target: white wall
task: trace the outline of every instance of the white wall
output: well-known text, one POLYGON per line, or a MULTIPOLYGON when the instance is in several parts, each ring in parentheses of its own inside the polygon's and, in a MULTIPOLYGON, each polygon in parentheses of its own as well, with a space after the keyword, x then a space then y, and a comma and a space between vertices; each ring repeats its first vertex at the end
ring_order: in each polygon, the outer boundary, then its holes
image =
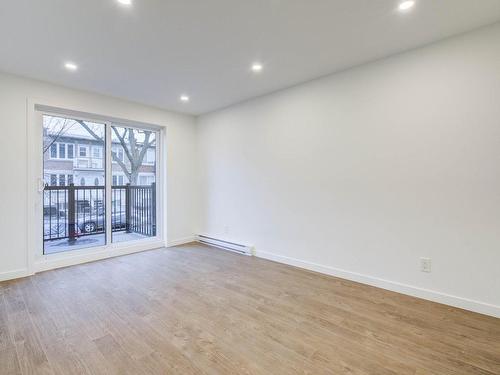
POLYGON ((69 109, 85 107, 93 109, 94 113, 119 118, 167 126, 167 183, 168 195, 167 240, 174 243, 192 238, 197 207, 196 201, 195 146, 196 134, 195 121, 193 117, 176 114, 108 97, 68 89, 57 86, 4 74, 0 74, 0 279, 24 274, 27 266, 27 234, 31 229, 27 227, 26 203, 27 175, 27 150, 26 146, 27 128, 27 98, 41 99, 53 103, 63 103, 69 109))
POLYGON ((403 292, 500 316, 500 47, 500 29, 498 25, 353 69, 200 117, 198 123, 199 160, 202 212, 198 225, 201 232, 254 244, 259 255, 403 292), (432 258, 432 272, 428 274, 419 271, 419 257, 432 258))

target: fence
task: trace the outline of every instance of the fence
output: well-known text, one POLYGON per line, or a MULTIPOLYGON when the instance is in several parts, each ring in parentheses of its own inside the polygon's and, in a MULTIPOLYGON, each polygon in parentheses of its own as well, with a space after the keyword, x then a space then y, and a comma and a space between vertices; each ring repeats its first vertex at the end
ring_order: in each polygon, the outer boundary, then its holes
MULTIPOLYGON (((104 233, 106 228, 105 201, 105 186, 75 186, 71 184, 67 186, 45 186, 44 191, 44 241, 67 239, 71 242, 79 237, 104 233)), ((121 186, 111 186, 111 226, 113 232, 125 231, 129 233, 137 233, 147 236, 156 236, 156 188, 154 183, 150 186, 132 186, 128 184, 121 186)))

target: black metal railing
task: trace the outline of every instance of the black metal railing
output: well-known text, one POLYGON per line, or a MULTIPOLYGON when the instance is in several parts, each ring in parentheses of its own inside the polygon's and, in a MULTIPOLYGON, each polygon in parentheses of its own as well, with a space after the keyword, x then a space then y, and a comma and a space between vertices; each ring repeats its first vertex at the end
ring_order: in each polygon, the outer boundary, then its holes
POLYGON ((112 190, 112 223, 113 227, 117 227, 129 233, 138 233, 147 236, 156 236, 156 190, 154 182, 151 186, 134 186, 130 185, 114 186, 112 190))
MULTIPOLYGON (((67 186, 44 186, 44 241, 63 239, 73 242, 79 237, 104 233, 106 228, 105 201, 105 186, 75 186, 71 184, 67 186)), ((156 187, 154 183, 149 186, 133 186, 129 184, 120 186, 112 186, 111 193, 111 222, 112 232, 126 231, 128 233, 136 233, 146 236, 156 236, 156 187)))

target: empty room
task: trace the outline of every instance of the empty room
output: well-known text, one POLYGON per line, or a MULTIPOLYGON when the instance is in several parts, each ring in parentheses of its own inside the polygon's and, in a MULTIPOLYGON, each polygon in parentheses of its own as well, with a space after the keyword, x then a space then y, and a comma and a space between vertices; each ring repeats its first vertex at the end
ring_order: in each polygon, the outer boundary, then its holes
POLYGON ((0 375, 145 374, 203 374, 500 375, 500 0, 0 0, 0 375))

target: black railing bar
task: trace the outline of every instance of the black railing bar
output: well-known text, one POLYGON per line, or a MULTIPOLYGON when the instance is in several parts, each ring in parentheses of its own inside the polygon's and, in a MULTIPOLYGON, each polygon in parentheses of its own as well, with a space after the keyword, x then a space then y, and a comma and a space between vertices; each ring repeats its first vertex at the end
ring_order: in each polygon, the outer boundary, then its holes
MULTIPOLYGON (((103 186, 74 186, 74 189, 77 190, 90 190, 94 189, 101 190, 105 190, 105 187, 103 186)), ((65 190, 69 190, 69 186, 46 186, 45 185, 44 190, 47 191, 65 190)))
MULTIPOLYGON (((113 184, 112 189, 124 189, 128 188, 135 189, 150 189, 153 187, 150 185, 114 185, 113 184)), ((105 190, 105 186, 91 186, 87 185, 83 186, 76 186, 75 184, 74 189, 85 190, 97 189, 100 190, 105 190)), ((44 187, 45 192, 46 191, 65 190, 69 190, 69 186, 52 186, 48 185, 44 187)))

